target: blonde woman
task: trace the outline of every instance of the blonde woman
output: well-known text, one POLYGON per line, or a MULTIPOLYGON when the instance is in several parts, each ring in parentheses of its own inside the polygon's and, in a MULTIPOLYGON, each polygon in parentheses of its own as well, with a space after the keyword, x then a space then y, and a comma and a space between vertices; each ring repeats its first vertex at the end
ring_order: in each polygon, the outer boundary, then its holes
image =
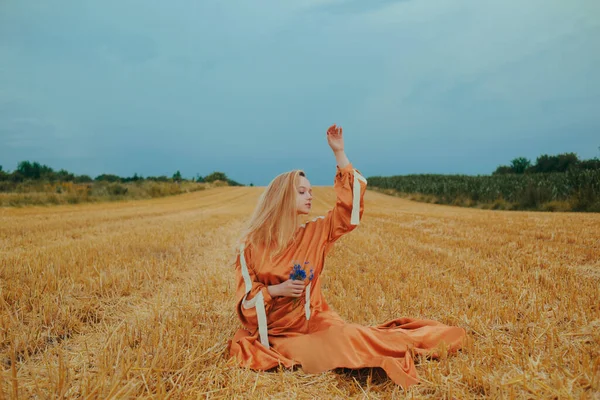
POLYGON ((462 328, 447 326, 436 321, 405 318, 394 319, 378 326, 370 327, 345 322, 337 313, 329 308, 321 290, 321 276, 326 256, 338 239, 356 228, 362 218, 367 181, 349 161, 345 153, 342 128, 334 125, 327 130, 327 140, 338 162, 333 186, 337 196, 336 205, 325 215, 298 226, 298 217, 309 213, 313 199, 310 182, 300 169, 278 175, 269 185, 261 197, 240 242, 235 262, 237 285, 237 313, 244 327, 238 330, 229 344, 230 357, 235 357, 241 366, 259 370, 267 370, 281 365, 288 368, 299 364, 306 373, 317 373, 337 368, 382 367, 394 382, 405 388, 418 382, 417 376, 411 353, 436 355, 434 349, 443 342, 451 351, 460 348, 466 334, 462 328))

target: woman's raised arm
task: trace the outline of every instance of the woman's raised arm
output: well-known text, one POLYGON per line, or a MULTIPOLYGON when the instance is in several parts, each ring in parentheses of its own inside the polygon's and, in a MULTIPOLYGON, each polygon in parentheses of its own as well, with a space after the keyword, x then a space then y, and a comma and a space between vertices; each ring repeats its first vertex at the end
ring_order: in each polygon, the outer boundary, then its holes
POLYGON ((328 143, 334 153, 337 162, 336 173, 334 180, 334 188, 336 195, 336 202, 333 209, 327 213, 324 222, 324 232, 326 242, 330 245, 344 234, 353 230, 360 222, 364 209, 364 195, 366 191, 367 181, 357 169, 355 169, 346 156, 344 149, 344 141, 342 128, 332 125, 327 132, 328 143))
POLYGON ((336 160, 338 166, 343 169, 345 167, 350 163, 345 153, 344 148, 343 129, 335 124, 328 128, 327 133, 327 137, 328 143, 334 153, 336 160))

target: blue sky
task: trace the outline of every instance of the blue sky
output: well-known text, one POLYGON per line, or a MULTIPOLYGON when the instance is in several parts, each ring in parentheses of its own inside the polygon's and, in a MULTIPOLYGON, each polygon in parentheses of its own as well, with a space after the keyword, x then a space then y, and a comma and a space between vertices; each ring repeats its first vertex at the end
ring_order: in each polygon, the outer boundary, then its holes
POLYGON ((230 1, 81 0, 49 2, 6 0, 0 2, 0 166, 12 171, 21 160, 36 161, 79 174, 171 175, 178 169, 187 177, 221 171, 239 182, 266 186, 275 175, 298 167, 305 170, 313 185, 331 185, 336 163, 324 136, 331 122, 343 125, 348 158, 365 176, 422 173, 487 174, 516 157, 573 152, 585 159, 600 156, 600 2, 596 0, 475 1, 471 0, 380 0, 230 1))

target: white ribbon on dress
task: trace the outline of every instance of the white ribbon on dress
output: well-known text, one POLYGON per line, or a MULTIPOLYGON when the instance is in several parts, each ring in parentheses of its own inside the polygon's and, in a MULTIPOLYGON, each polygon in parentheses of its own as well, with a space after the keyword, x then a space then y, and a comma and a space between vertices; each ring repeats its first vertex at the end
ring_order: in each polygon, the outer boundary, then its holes
POLYGON ((310 301, 310 297, 311 283, 310 283, 306 286, 305 299, 305 314, 306 320, 309 320, 311 315, 310 301))
POLYGON ((250 277, 244 254, 245 246, 243 242, 240 246, 240 261, 242 273, 245 285, 245 293, 242 304, 245 309, 248 309, 256 307, 257 318, 260 341, 268 350, 270 347, 268 337, 267 321, 264 301, 264 297, 262 291, 259 291, 255 297, 251 300, 246 300, 248 294, 252 288, 252 281, 250 277))
POLYGON ((360 182, 361 181, 367 184, 367 180, 355 169, 354 170, 353 197, 353 202, 351 216, 351 225, 358 225, 360 221, 360 193, 361 189, 360 182))

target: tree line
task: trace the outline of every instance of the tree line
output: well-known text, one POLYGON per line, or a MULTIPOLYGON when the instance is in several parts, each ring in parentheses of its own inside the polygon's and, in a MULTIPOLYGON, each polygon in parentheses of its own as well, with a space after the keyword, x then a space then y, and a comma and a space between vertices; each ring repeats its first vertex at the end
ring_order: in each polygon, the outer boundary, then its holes
POLYGON ((39 162, 21 161, 18 164, 16 169, 12 172, 4 171, 0 164, 0 181, 5 181, 15 183, 21 183, 29 181, 63 182, 84 183, 102 182, 121 183, 146 181, 165 182, 213 182, 218 180, 226 182, 231 186, 244 186, 233 180, 229 179, 225 173, 217 171, 203 177, 197 173, 196 178, 185 179, 178 170, 170 177, 165 175, 144 177, 136 173, 130 177, 122 177, 112 174, 101 174, 92 179, 89 175, 76 175, 64 169, 56 171, 52 168, 39 162))
POLYGON ((538 157, 534 163, 525 157, 518 157, 513 159, 509 165, 499 165, 492 175, 513 174, 544 173, 564 172, 580 170, 600 170, 600 159, 596 158, 585 160, 580 160, 576 154, 572 153, 564 153, 556 155, 549 155, 545 154, 538 157))
POLYGON ((600 212, 600 159, 580 160, 574 152, 555 155, 540 155, 534 164, 524 157, 514 158, 509 166, 500 165, 491 175, 480 175, 476 176, 464 175, 422 174, 401 175, 384 177, 380 176, 368 176, 369 188, 422 201, 473 207, 514 210, 579 211, 600 212))

